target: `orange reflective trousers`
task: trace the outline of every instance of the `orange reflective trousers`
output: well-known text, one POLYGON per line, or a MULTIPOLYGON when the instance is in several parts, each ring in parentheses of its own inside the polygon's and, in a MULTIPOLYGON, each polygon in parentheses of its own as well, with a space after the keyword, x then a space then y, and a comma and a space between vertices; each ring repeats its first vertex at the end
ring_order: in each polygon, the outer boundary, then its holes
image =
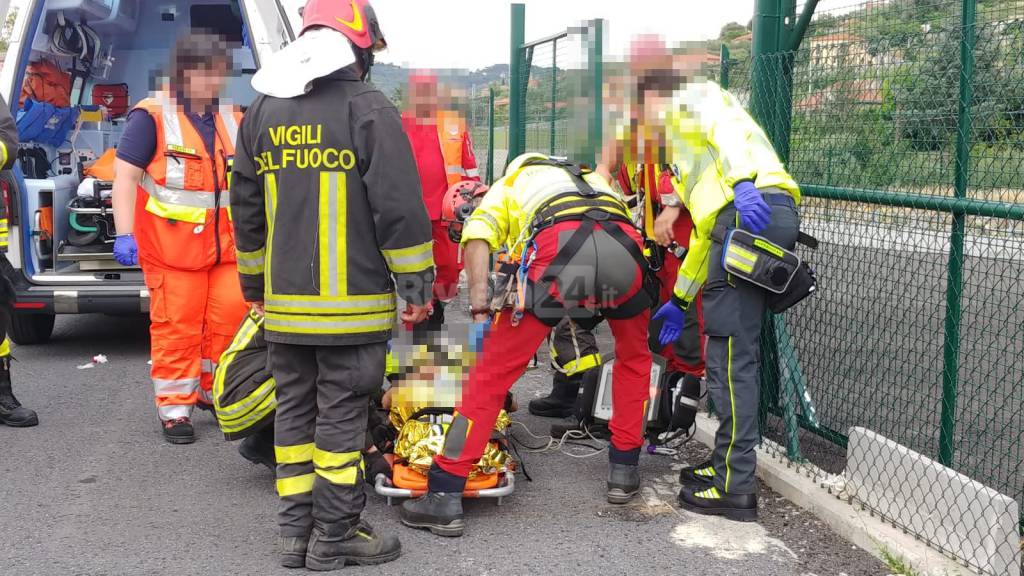
POLYGON ((248 308, 242 296, 236 263, 221 263, 205 270, 189 271, 167 268, 144 262, 143 269, 150 300, 152 377, 159 416, 163 420, 190 416, 193 407, 198 402, 213 403, 211 394, 215 364, 230 343, 248 308))

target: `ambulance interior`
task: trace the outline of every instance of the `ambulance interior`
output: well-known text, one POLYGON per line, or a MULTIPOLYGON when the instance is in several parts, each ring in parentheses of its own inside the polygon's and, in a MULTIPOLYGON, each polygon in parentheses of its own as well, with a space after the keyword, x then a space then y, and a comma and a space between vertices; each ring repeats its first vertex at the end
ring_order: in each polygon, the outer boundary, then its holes
MULTIPOLYGON (((90 276, 99 280, 140 281, 140 272, 123 268, 112 259, 114 229, 109 199, 112 176, 91 178, 89 167, 97 159, 117 147, 128 110, 162 83, 176 39, 190 31, 213 31, 226 37, 232 45, 233 73, 222 96, 243 107, 256 96, 249 83, 257 65, 246 24, 245 6, 259 3, 253 0, 42 0, 24 3, 30 19, 20 54, 9 54, 5 65, 17 65, 16 86, 25 86, 41 61, 52 63, 71 78, 69 108, 76 118, 66 126, 66 137, 48 131, 33 142, 22 138, 21 167, 26 179, 18 192, 14 223, 19 230, 20 260, 29 278, 41 281, 90 276)), ((18 118, 26 114, 24 103, 18 104, 18 88, 9 98, 18 118)))

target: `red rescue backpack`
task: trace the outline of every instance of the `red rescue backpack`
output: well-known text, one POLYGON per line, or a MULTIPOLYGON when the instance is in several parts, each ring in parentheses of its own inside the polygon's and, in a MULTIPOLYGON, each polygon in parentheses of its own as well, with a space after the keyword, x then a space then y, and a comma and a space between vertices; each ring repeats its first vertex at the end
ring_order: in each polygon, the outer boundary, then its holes
POLYGON ((114 119, 122 117, 126 115, 130 106, 128 88, 128 84, 105 84, 93 86, 92 94, 92 104, 105 107, 109 111, 110 118, 114 119))
POLYGON ((20 105, 24 105, 25 99, 32 99, 39 102, 48 103, 60 108, 70 107, 71 78, 70 74, 60 69, 58 65, 48 60, 39 60, 31 63, 27 68, 20 98, 20 105))

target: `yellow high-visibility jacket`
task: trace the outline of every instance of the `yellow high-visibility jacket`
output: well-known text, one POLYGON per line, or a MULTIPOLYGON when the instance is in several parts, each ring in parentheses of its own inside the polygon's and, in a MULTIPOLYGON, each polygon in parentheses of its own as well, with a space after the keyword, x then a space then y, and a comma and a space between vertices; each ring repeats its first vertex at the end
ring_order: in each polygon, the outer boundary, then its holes
MULTIPOLYGON (((0 170, 5 170, 12 167, 18 156, 18 134, 15 122, 5 101, 0 97, 0 170)), ((0 252, 6 252, 8 247, 8 221, 11 215, 6 214, 6 208, 0 205, 0 252)))
MULTIPOLYGON (((471 240, 487 240, 492 252, 496 252, 504 245, 508 245, 510 257, 514 260, 520 259, 526 242, 532 234, 530 225, 539 209, 548 205, 555 206, 562 203, 577 202, 579 198, 570 194, 578 190, 570 174, 561 168, 549 166, 529 166, 515 169, 516 159, 511 165, 509 173, 495 183, 484 197, 482 202, 465 224, 462 236, 463 245, 471 240)), ((585 174, 584 178, 598 194, 596 198, 604 210, 630 218, 629 210, 621 196, 611 188, 608 182, 595 173, 585 174)), ((593 207, 580 206, 564 210, 559 216, 585 212, 593 207)))
POLYGON ((738 182, 751 181, 758 189, 777 188, 786 191, 799 203, 801 194, 798 185, 788 173, 762 129, 733 96, 712 81, 691 83, 675 94, 665 120, 669 157, 680 175, 673 183, 683 204, 689 211, 695 223, 688 252, 680 269, 674 291, 674 299, 685 307, 694 299, 707 278, 709 252, 712 244, 711 236, 719 211, 733 201, 733 188, 738 182))

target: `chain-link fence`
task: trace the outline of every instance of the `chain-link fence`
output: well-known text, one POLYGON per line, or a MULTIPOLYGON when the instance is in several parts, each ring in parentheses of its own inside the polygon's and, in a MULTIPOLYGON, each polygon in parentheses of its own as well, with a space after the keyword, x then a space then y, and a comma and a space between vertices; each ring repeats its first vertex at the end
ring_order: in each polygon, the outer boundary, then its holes
MULTIPOLYGON (((797 2, 758 0, 752 33, 731 60, 727 46, 717 79, 750 108, 801 185, 803 229, 820 240, 819 249, 802 253, 815 265, 820 281, 816 296, 767 324, 763 337, 763 431, 771 449, 800 466, 831 491, 867 509, 981 572, 1001 576, 1019 571, 1020 546, 1012 511, 1024 503, 1024 266, 1024 0, 823 0, 813 19, 798 18, 797 2), (794 52, 804 22, 807 34, 794 52)), ((552 151, 588 161, 603 130, 600 113, 616 107, 616 73, 603 74, 592 28, 580 37, 591 49, 566 51, 567 56, 588 54, 577 66, 561 65, 571 33, 517 46, 523 73, 512 81, 512 102, 520 94, 522 113, 509 112, 509 149, 552 151)), ((820 2, 807 1, 807 17, 820 2)))
POLYGON ((1024 1, 1010 0, 875 0, 817 12, 797 53, 779 50, 727 65, 729 89, 750 104, 799 181, 805 196, 801 207, 804 230, 822 240, 819 250, 806 252, 821 278, 818 295, 775 321, 764 335, 764 431, 791 460, 814 464, 806 468, 824 484, 985 573, 1006 575, 1019 560, 1019 544, 990 540, 1009 507, 979 486, 942 475, 922 478, 922 471, 939 471, 935 461, 1024 505, 1024 284, 1024 66, 1024 1), (854 454, 849 434, 854 427, 870 430, 920 455, 884 449, 854 454))
POLYGON ((602 29, 600 21, 592 21, 547 38, 522 44, 517 48, 519 78, 512 78, 513 89, 509 98, 518 99, 519 109, 518 121, 510 125, 512 142, 509 147, 515 153, 534 151, 569 157, 577 161, 592 163, 597 153, 596 145, 600 142, 602 81, 601 41, 602 29))
POLYGON ((507 151, 507 127, 508 99, 500 95, 507 92, 507 88, 497 84, 481 86, 473 86, 470 91, 467 121, 475 155, 484 182, 491 183, 496 179, 494 166, 497 158, 499 168, 503 165, 507 151))
POLYGON ((592 25, 573 28, 541 40, 519 44, 515 48, 516 60, 511 68, 507 84, 493 84, 480 90, 470 98, 470 125, 477 158, 489 183, 499 178, 512 154, 533 151, 576 158, 593 153, 588 135, 593 128, 592 98, 595 82, 592 39, 595 33, 592 25), (511 115, 518 104, 518 115, 514 123, 511 115))

